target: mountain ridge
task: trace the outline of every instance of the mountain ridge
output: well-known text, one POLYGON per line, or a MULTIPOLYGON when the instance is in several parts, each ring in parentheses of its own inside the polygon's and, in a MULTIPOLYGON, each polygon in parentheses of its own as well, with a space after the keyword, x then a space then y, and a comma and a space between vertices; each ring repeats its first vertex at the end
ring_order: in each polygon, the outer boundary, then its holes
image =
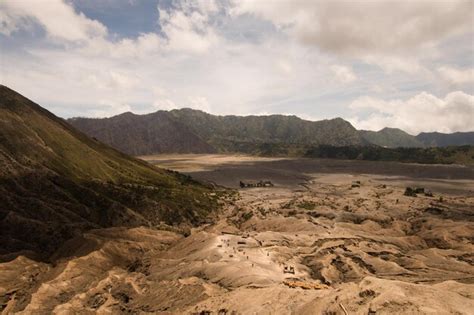
POLYGON ((259 116, 240 116, 232 115, 218 116, 209 114, 199 110, 187 109, 160 111, 143 115, 118 115, 103 119, 74 118, 67 120, 73 125, 87 134, 100 140, 127 153, 138 155, 161 153, 212 153, 237 152, 246 151, 250 153, 260 145, 280 143, 286 144, 311 145, 327 144, 332 145, 362 145, 366 144, 352 125, 341 118, 313 122, 294 116, 279 115, 259 116), (141 135, 137 135, 135 129, 137 125, 145 130, 141 135), (187 134, 184 136, 168 130, 179 130, 187 134), (176 146, 183 141, 187 141, 187 145, 182 148, 176 146), (132 146, 143 143, 149 144, 138 148, 132 146), (152 145, 152 141, 158 141, 157 145, 152 145), (166 147, 165 143, 171 144, 166 147))
POLYGON ((422 142, 427 146, 442 146, 440 147, 454 145, 458 146, 467 145, 474 145, 474 132, 455 132, 450 134, 437 132, 422 132, 415 137, 422 142))
MULTIPOLYGON (((143 115, 127 112, 107 118, 72 118, 67 121, 87 134, 126 153, 134 155, 144 155, 160 153, 243 153, 258 154, 262 153, 262 147, 274 147, 280 144, 287 147, 302 147, 323 145, 342 146, 360 146, 373 145, 390 148, 405 147, 420 148, 434 146, 450 146, 452 135, 445 136, 446 140, 436 142, 423 133, 417 136, 411 135, 400 129, 387 127, 378 131, 358 130, 341 117, 316 121, 305 120, 293 115, 274 114, 270 115, 213 115, 197 109, 184 108, 167 111, 161 110, 143 115)), ((462 145, 474 145, 474 132, 466 134, 467 141, 456 141, 462 145)))
POLYGON ((378 131, 363 130, 359 130, 359 131, 364 139, 373 144, 384 147, 389 147, 393 148, 398 147, 424 147, 425 145, 415 137, 398 128, 392 128, 386 127, 378 131))

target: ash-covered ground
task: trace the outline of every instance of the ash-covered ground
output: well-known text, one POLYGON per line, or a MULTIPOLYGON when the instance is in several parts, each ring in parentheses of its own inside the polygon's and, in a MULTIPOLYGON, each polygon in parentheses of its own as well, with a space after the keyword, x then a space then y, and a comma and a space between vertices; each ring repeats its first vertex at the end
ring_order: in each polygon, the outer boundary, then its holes
POLYGON ((239 189, 224 200, 224 210, 209 224, 195 229, 186 237, 172 232, 143 227, 131 229, 119 228, 96 230, 70 241, 57 252, 54 264, 37 262, 21 256, 7 263, 0 264, 0 301, 4 313, 37 314, 356 314, 472 314, 474 307, 474 170, 467 167, 321 160, 261 159, 246 156, 157 156, 145 158, 160 166, 186 172, 199 179, 239 189), (260 180, 270 180, 275 186, 240 189, 239 182, 252 183, 260 180), (407 186, 425 188, 425 193, 418 193, 416 197, 403 195, 407 186))

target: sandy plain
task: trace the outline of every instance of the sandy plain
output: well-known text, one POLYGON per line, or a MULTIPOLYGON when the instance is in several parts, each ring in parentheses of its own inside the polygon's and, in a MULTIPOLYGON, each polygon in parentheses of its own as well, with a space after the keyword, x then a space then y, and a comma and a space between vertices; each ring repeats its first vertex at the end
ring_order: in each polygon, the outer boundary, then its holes
POLYGON ((257 158, 245 156, 202 155, 142 156, 153 164, 187 173, 200 180, 237 189, 223 201, 223 210, 213 218, 213 223, 193 229, 188 237, 173 232, 141 227, 130 229, 118 228, 90 231, 80 238, 71 240, 58 251, 52 263, 36 262, 22 256, 0 265, 0 302, 2 313, 37 314, 355 314, 474 314, 474 169, 468 167, 326 160, 257 158), (275 187, 239 189, 239 181, 271 180, 275 187), (423 187, 432 191, 433 196, 403 196, 406 186, 423 187))

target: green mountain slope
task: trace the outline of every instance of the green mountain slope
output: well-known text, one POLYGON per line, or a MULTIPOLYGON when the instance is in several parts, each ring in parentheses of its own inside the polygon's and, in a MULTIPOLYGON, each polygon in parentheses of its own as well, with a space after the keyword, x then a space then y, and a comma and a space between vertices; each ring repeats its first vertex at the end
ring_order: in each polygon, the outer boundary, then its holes
POLYGON ((134 155, 143 155, 159 153, 237 153, 283 155, 299 155, 309 147, 330 145, 336 147, 373 145, 390 148, 415 148, 443 146, 474 145, 474 132, 446 134, 434 133, 422 133, 416 137, 396 128, 385 128, 379 131, 357 130, 348 122, 340 118, 318 121, 307 121, 294 116, 277 115, 261 116, 219 116, 192 109, 178 109, 180 110, 160 111, 145 115, 138 115, 127 113, 104 119, 80 118, 69 119, 68 122, 85 133, 123 152, 134 155))
POLYGON ((215 116, 199 111, 187 109, 172 110, 171 113, 177 120, 186 125, 199 136, 207 141, 221 151, 234 151, 235 144, 244 143, 274 143, 293 144, 312 145, 325 144, 339 146, 337 145, 362 144, 362 141, 354 127, 346 121, 340 118, 329 120, 316 121, 316 122, 303 120, 295 116, 274 115, 266 116, 215 116))
POLYGON ((348 145, 361 145, 365 143, 355 128, 348 122, 340 118, 315 122, 303 120, 295 116, 274 115, 268 116, 215 116, 201 111, 189 109, 181 109, 169 111, 160 111, 146 115, 124 114, 105 119, 93 119, 81 118, 69 119, 70 123, 87 134, 128 153, 137 154, 170 153, 238 152, 258 154, 262 152, 262 146, 282 145, 303 146, 324 144, 337 146, 348 145), (158 140, 160 145, 154 145, 158 140), (142 131, 137 132, 136 127, 142 131))
POLYGON ((203 222, 208 214, 217 207, 217 201, 210 194, 211 190, 186 176, 156 168, 144 162, 127 156, 99 142, 89 138, 43 108, 4 86, 0 86, 0 231, 0 257, 7 259, 8 254, 21 250, 43 254, 43 259, 65 240, 87 229, 112 226, 158 225, 162 222, 172 225, 185 225, 203 222))
POLYGON ((360 130, 360 133, 363 139, 372 144, 384 147, 394 148, 399 147, 422 147, 425 145, 415 137, 407 133, 402 130, 395 128, 385 128, 379 131, 374 131, 360 130))
POLYGON ((159 152, 176 153, 210 153, 215 152, 215 149, 195 134, 186 126, 175 120, 169 112, 163 111, 159 111, 155 113, 144 115, 136 115, 132 113, 125 113, 110 118, 100 119, 88 119, 78 118, 69 120, 70 123, 79 129, 107 144, 125 153, 133 155, 142 155, 151 154, 159 152))

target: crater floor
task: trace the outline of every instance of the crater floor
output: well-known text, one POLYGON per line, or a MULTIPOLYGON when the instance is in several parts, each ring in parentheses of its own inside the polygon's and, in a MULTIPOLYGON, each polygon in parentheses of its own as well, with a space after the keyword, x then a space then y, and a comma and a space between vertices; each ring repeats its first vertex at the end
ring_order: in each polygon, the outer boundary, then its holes
POLYGON ((35 314, 322 314, 426 314, 471 314, 474 307, 474 180, 467 178, 452 179, 441 176, 450 170, 441 166, 437 178, 409 174, 401 165, 398 174, 383 172, 361 172, 361 165, 344 168, 339 164, 333 173, 328 168, 320 172, 292 161, 282 168, 282 160, 264 160, 236 157, 212 159, 188 156, 184 158, 153 158, 156 164, 187 172, 202 180, 212 178, 215 183, 236 186, 240 180, 272 180, 274 187, 238 189, 238 193, 226 198, 224 209, 211 224, 193 229, 187 238, 172 232, 143 227, 130 229, 120 228, 94 230, 68 242, 54 255, 54 263, 37 262, 21 256, 9 262, 0 264, 0 306, 4 313, 35 314), (420 186, 432 191, 433 197, 421 193, 414 197, 404 196, 405 186, 420 186))

